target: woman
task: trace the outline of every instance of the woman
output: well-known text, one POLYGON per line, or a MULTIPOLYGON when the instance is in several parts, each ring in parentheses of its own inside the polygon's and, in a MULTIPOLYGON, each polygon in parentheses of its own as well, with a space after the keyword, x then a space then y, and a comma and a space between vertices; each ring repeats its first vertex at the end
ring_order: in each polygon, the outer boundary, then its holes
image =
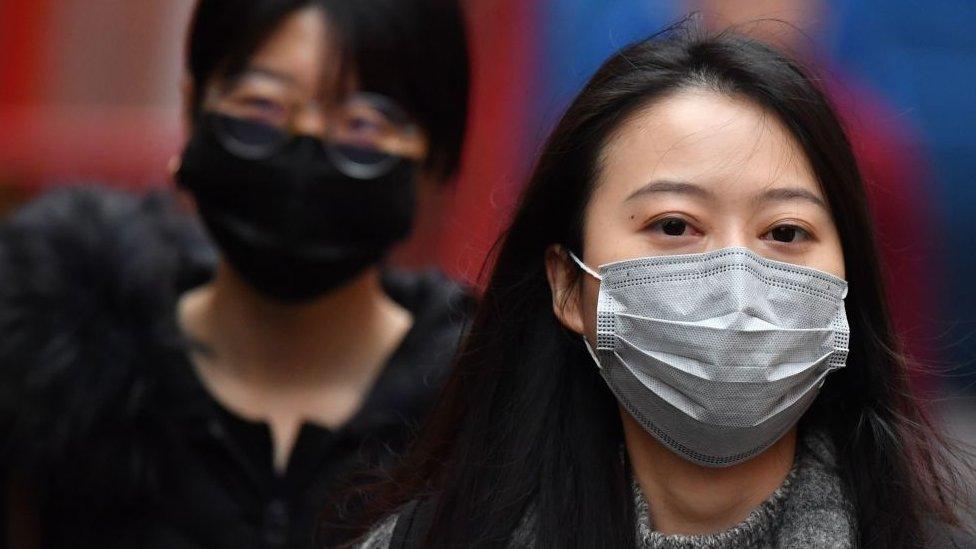
MULTIPOLYGON (((161 197, 140 201, 114 192, 66 191, 29 206, 3 228, 0 320, 5 419, 9 540, 46 546, 305 547, 312 542, 315 519, 329 497, 347 488, 352 470, 385 466, 405 445, 440 386, 470 299, 441 275, 392 273, 380 266, 389 249, 410 232, 419 189, 441 185, 457 171, 466 115, 468 70, 463 22, 456 2, 434 0, 201 0, 196 7, 188 40, 186 99, 190 137, 174 173, 216 244, 217 256, 161 197)), ((342 531, 324 532, 326 542, 342 540, 342 531)))
POLYGON ((676 31, 629 46, 608 60, 572 104, 547 143, 509 229, 499 244, 493 273, 459 359, 418 446, 390 484, 374 488, 370 531, 359 547, 910 547, 947 544, 944 524, 956 524, 960 499, 940 439, 907 389, 905 369, 890 327, 862 184, 846 136, 821 91, 797 64, 758 42, 729 34, 706 38, 676 31))

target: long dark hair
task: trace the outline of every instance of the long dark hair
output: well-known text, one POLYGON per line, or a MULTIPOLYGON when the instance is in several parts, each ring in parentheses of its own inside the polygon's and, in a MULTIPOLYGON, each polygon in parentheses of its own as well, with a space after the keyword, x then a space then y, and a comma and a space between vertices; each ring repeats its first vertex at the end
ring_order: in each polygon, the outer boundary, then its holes
POLYGON ((510 227, 497 244, 494 266, 479 309, 441 399, 405 466, 371 494, 374 521, 411 498, 436 497, 438 502, 426 546, 504 546, 525 515, 535 516, 533 538, 542 547, 634 547, 633 504, 621 451, 622 435, 617 405, 578 338, 568 334, 555 318, 544 266, 544 253, 554 242, 581 252, 582 217, 599 167, 600 154, 617 127, 638 108, 686 89, 703 89, 743 97, 778 117, 803 149, 828 202, 842 242, 850 290, 847 299, 852 338, 848 367, 830 376, 814 406, 805 415, 801 428, 824 430, 836 445, 841 473, 856 511, 862 545, 884 547, 917 546, 929 519, 955 524, 956 486, 943 441, 908 388, 906 370, 889 317, 864 188, 849 141, 829 102, 803 67, 764 44, 732 33, 709 35, 681 27, 624 48, 605 62, 571 105, 546 143, 510 227))

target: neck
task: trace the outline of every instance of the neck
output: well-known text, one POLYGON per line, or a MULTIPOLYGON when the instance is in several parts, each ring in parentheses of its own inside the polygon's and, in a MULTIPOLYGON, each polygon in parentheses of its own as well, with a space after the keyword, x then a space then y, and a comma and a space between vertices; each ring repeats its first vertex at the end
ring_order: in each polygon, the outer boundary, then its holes
POLYGON ((654 529, 665 535, 700 535, 724 531, 741 522, 782 484, 793 465, 796 446, 796 431, 795 427, 770 448, 746 462, 723 468, 709 468, 692 463, 678 456, 646 432, 626 411, 621 409, 626 445, 634 473, 648 504, 654 529))
POLYGON ((409 326, 409 313, 389 298, 383 290, 378 267, 371 268, 344 285, 323 296, 297 304, 283 303, 263 295, 245 282, 225 263, 220 263, 214 281, 186 295, 181 306, 184 326, 190 334, 212 349, 220 358, 221 363, 233 365, 236 373, 256 381, 299 383, 314 381, 340 381, 345 377, 358 376, 364 349, 373 349, 386 341, 388 329, 409 326))

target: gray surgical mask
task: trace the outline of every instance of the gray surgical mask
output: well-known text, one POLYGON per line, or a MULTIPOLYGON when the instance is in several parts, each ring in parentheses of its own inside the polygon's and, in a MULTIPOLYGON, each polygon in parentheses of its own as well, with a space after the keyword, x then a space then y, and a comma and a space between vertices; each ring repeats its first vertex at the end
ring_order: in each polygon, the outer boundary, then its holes
POLYGON ((599 274, 571 254, 580 267, 600 281, 595 348, 586 343, 605 380, 621 405, 653 436, 677 454, 693 462, 710 467, 730 466, 756 456, 789 432, 812 403, 829 372, 844 367, 849 347, 849 328, 844 303, 848 284, 842 279, 814 269, 766 259, 745 248, 728 248, 706 253, 642 258, 601 265, 599 274))

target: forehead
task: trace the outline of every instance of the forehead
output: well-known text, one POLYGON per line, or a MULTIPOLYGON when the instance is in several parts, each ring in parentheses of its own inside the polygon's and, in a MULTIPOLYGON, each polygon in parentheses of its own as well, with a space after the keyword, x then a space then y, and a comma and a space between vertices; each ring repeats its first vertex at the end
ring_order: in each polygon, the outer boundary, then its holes
POLYGON ((595 194, 625 194, 655 178, 691 182, 728 198, 750 195, 776 184, 785 184, 806 189, 821 197, 821 192, 804 153, 778 118, 745 98, 701 90, 685 90, 662 98, 633 114, 611 136, 601 158, 599 184, 595 194))
POLYGON ((285 17, 255 51, 245 64, 240 80, 248 82, 260 82, 289 88, 304 95, 318 95, 323 88, 331 86, 338 77, 340 53, 336 45, 335 34, 331 28, 326 13, 320 8, 312 6, 297 10, 285 17))

